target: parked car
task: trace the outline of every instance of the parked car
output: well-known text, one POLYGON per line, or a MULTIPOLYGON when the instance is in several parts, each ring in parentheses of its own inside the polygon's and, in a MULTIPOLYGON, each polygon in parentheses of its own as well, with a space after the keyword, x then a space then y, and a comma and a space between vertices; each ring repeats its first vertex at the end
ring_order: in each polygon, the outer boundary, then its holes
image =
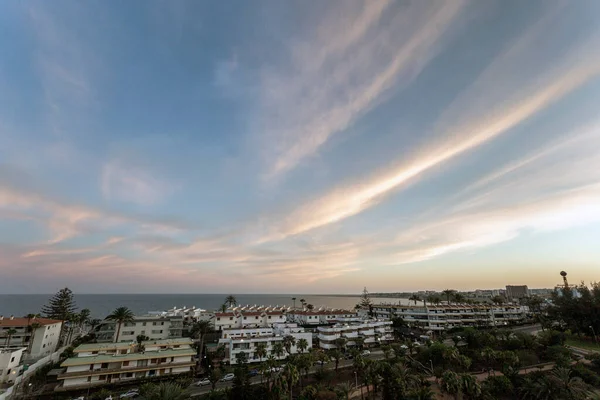
POLYGON ((252 376, 256 376, 260 373, 259 372, 257 369, 253 369, 248 372, 248 373, 249 376, 254 377, 252 376))
POLYGON ((363 356, 367 356, 371 354, 372 353, 368 350, 363 350, 361 354, 363 356))
POLYGON ((113 399, 112 395, 110 395, 103 400, 113 400, 113 399))
POLYGON ((133 389, 126 392, 124 393, 119 396, 120 399, 135 398, 139 396, 139 390, 137 389, 133 389))
POLYGON ((199 386, 204 386, 209 385, 211 384, 210 380, 206 379, 203 379, 199 381, 194 385, 199 386))
POLYGON ((232 381, 234 379, 235 375, 233 373, 229 373, 222 377, 220 381, 223 382, 232 381))
POLYGON ((276 366, 271 368, 270 367, 269 372, 273 373, 276 372, 280 372, 283 368, 284 367, 276 366))
POLYGON ((330 360, 317 360, 315 363, 315 365, 323 365, 327 364, 330 360))
POLYGON ((79 397, 72 400, 85 400, 85 396, 81 396, 79 397))

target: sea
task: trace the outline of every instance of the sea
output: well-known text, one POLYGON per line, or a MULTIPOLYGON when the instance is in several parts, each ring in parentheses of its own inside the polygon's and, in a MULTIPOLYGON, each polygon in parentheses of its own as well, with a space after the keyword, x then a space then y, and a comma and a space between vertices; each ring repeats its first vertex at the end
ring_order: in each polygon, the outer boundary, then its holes
MULTIPOLYGON (((176 307, 195 307, 210 310, 216 310, 222 305, 227 294, 75 294, 74 299, 78 309, 88 308, 91 312, 91 317, 102 319, 118 307, 124 306, 129 308, 137 315, 144 315, 151 311, 161 311, 176 307)), ((239 305, 256 305, 289 306, 295 305, 291 298, 296 297, 296 306, 300 306, 300 299, 305 299, 307 303, 312 304, 317 308, 321 307, 351 309, 360 301, 360 297, 348 295, 278 294, 234 294, 239 305)), ((0 315, 7 317, 11 315, 21 317, 31 313, 41 313, 42 306, 46 304, 53 294, 8 295, 0 294, 0 315)), ((408 299, 390 298, 372 298, 373 303, 408 304, 408 299)))

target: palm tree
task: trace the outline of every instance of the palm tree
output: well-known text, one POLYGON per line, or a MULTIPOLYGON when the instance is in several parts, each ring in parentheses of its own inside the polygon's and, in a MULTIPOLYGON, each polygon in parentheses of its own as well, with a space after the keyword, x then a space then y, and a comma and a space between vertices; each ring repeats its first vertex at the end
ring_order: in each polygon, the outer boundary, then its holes
POLYGON ((498 295, 491 298, 492 303, 499 305, 502 305, 504 303, 504 299, 503 297, 498 295))
POLYGON ((284 353, 284 347, 282 343, 283 342, 278 341, 272 345, 271 354, 275 355, 279 360, 284 353))
POLYGON ((141 334, 136 336, 137 347, 137 351, 139 352, 143 352, 145 349, 144 345, 143 344, 144 341, 148 341, 150 339, 148 336, 141 334))
POLYGON ((203 354, 204 344, 204 340, 207 334, 215 331, 212 325, 209 321, 203 320, 195 322, 190 331, 191 335, 197 339, 198 339, 200 343, 198 349, 198 356, 201 360, 203 354))
POLYGON ((305 307, 306 303, 305 299, 303 298, 301 299, 300 300, 300 301, 302 305, 303 309, 305 307))
POLYGON ((458 399, 462 392, 462 382, 460 376, 456 373, 452 371, 446 371, 442 376, 440 385, 442 392, 448 393, 448 394, 458 399))
POLYGON ((292 297, 293 304, 293 308, 295 311, 296 307, 296 297, 292 297))
POLYGON ((115 343, 118 341, 122 324, 124 323, 133 322, 135 315, 131 310, 126 307, 119 307, 113 311, 106 319, 111 320, 117 322, 117 330, 115 338, 115 343))
POLYGON ((101 324, 102 321, 99 319, 91 319, 89 322, 90 327, 90 331, 94 331, 94 330, 97 326, 101 324))
POLYGON ((450 304, 450 298, 455 294, 455 290, 451 289, 446 289, 442 291, 442 293, 445 297, 446 295, 447 303, 450 304))
POLYGON ((147 383, 143 385, 140 389, 140 393, 145 400, 179 400, 188 399, 189 395, 186 391, 182 386, 175 383, 169 382, 164 382, 157 385, 151 383, 147 383))
POLYGON ((291 347, 296 345, 296 341, 295 337, 290 335, 286 335, 283 339, 282 342, 283 346, 288 354, 289 356, 291 353, 291 347))
POLYGON ((335 371, 337 372, 339 364, 339 362, 343 357, 343 353, 338 349, 333 349, 328 353, 330 358, 333 358, 335 361, 335 371))
POLYGON ((465 296, 460 293, 456 292, 453 297, 455 303, 463 303, 465 300, 465 296))
POLYGON ((230 307, 234 307, 238 305, 237 300, 234 295, 228 295, 225 299, 225 304, 226 304, 230 307))
POLYGON ((336 348, 341 350, 344 351, 346 347, 347 341, 347 339, 343 337, 339 337, 334 340, 334 344, 336 345, 336 348))
POLYGON ((6 334, 6 340, 5 347, 8 347, 10 342, 13 335, 17 333, 17 330, 13 328, 11 328, 7 330, 5 334, 6 334))
POLYGON ((222 377, 221 369, 217 368, 209 368, 208 380, 209 380, 211 384, 211 388, 214 392, 216 385, 222 377))
POLYGON ((561 389, 562 395, 564 398, 575 399, 584 399, 589 393, 588 387, 581 378, 571 376, 571 370, 568 368, 560 367, 554 369, 549 377, 556 382, 561 389))
POLYGON ((336 394, 337 393, 338 394, 338 398, 349 400, 349 396, 352 391, 353 387, 349 382, 344 382, 339 384, 335 387, 336 394))
POLYGON ((223 313, 227 312, 228 306, 228 304, 227 303, 223 303, 219 308, 219 312, 220 311, 223 313))
POLYGON ((308 347, 308 342, 306 339, 302 338, 300 338, 297 342, 297 348, 301 354, 305 352, 308 347))
POLYGON ((285 381, 287 385, 289 392, 289 399, 292 400, 292 389, 295 384, 299 382, 299 373, 295 365, 288 363, 284 368, 281 374, 285 381))
POLYGON ((91 312, 89 309, 85 308, 79 312, 77 320, 79 325, 80 330, 86 325, 90 322, 90 318, 91 312))
MULTIPOLYGON (((262 342, 260 342, 256 344, 255 350, 255 354, 259 357, 259 361, 262 366, 262 359, 267 356, 267 347, 266 343, 262 342)), ((263 377, 261 373, 261 385, 263 381, 263 377)))
POLYGON ((414 294, 410 296, 408 300, 410 301, 414 301, 415 306, 418 304, 416 303, 422 299, 418 296, 419 295, 414 294))
POLYGON ((312 311, 314 309, 314 305, 310 304, 307 304, 306 307, 307 309, 312 311))

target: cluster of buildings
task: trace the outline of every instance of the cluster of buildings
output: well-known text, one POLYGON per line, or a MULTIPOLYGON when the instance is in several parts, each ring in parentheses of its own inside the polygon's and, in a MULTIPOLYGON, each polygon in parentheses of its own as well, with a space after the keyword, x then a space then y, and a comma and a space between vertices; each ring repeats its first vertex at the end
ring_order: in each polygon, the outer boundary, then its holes
MULTIPOLYGON (((461 304, 423 305, 376 304, 370 311, 377 318, 388 320, 399 317, 409 326, 422 329, 426 331, 441 331, 459 327, 472 327, 501 326, 526 323, 529 316, 529 310, 527 306, 509 304, 501 305, 482 304, 472 305, 461 304)), ((360 310, 358 315, 366 315, 370 310, 360 310)))
MULTIPOLYGON (((392 318, 400 317, 410 326, 433 332, 464 326, 499 326, 526 322, 528 315, 528 307, 517 305, 462 304, 420 305, 375 304, 368 310, 314 309, 271 306, 240 306, 214 312, 194 307, 185 307, 151 312, 144 316, 136 316, 133 321, 121 324, 106 319, 94 329, 97 343, 79 345, 74 350, 74 356, 64 361, 58 374, 59 390, 88 388, 109 383, 123 382, 148 377, 157 377, 192 372, 199 361, 191 339, 183 337, 190 325, 198 321, 209 321, 218 333, 217 347, 223 347, 225 355, 221 362, 236 364, 238 354, 244 351, 249 362, 259 362, 270 356, 280 359, 316 347, 326 350, 343 347, 373 347, 393 340, 392 318)), ((0 339, 6 338, 5 346, 0 349, 0 383, 14 375, 23 357, 40 358, 56 351, 62 325, 61 321, 38 318, 0 318, 0 339), (6 333, 11 328, 10 338, 6 333)), ((510 287, 512 296, 519 296, 524 293, 522 288, 510 287)))
POLYGON ((44 318, 21 318, 12 316, 8 317, 0 316, 0 383, 11 382, 20 372, 25 362, 31 363, 37 360, 52 354, 57 350, 62 325, 62 321, 44 318))

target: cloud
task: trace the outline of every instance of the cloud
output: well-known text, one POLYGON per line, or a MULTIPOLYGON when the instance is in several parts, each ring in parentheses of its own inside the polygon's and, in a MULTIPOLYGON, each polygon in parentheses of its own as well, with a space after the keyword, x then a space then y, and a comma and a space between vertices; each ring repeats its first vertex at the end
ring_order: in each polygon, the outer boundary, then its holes
MULTIPOLYGON (((354 184, 336 188, 323 196, 302 206, 288 214, 281 222, 274 223, 274 229, 261 240, 275 240, 294 235, 340 221, 357 214, 379 203, 386 195, 415 180, 434 167, 447 163, 463 153, 474 149, 510 131, 518 125, 560 100, 565 96, 600 74, 600 56, 588 51, 592 43, 597 43, 595 35, 588 41, 582 43, 567 55, 562 62, 552 67, 548 73, 538 73, 536 79, 529 83, 519 82, 521 86, 509 93, 505 91, 504 66, 510 67, 519 62, 522 54, 534 51, 535 41, 526 35, 508 51, 498 57, 471 87, 455 100, 441 116, 434 129, 434 138, 425 148, 397 167, 354 184), (480 109, 482 91, 486 93, 486 109, 480 109), (472 113, 473 107, 478 113, 472 113)), ((541 36, 542 31, 537 25, 530 35, 541 36)))
POLYGON ((392 88, 397 89, 411 82, 437 53, 448 30, 466 3, 458 0, 438 3, 424 2, 413 2, 398 9, 392 9, 388 0, 338 3, 339 7, 333 8, 314 29, 315 34, 304 41, 296 41, 291 43, 291 60, 278 67, 268 69, 263 73, 262 95, 265 118, 263 122, 266 143, 274 152, 268 174, 272 179, 292 169, 305 158, 311 156, 335 134, 343 131, 352 125, 357 119, 383 100, 392 88), (384 17, 390 20, 383 24, 379 24, 384 17))
POLYGON ((154 176, 151 172, 143 169, 134 165, 130 165, 118 160, 114 160, 105 164, 102 170, 101 181, 101 188, 104 198, 108 200, 114 200, 133 203, 140 205, 154 205, 161 202, 167 197, 174 192, 175 186, 154 176))

